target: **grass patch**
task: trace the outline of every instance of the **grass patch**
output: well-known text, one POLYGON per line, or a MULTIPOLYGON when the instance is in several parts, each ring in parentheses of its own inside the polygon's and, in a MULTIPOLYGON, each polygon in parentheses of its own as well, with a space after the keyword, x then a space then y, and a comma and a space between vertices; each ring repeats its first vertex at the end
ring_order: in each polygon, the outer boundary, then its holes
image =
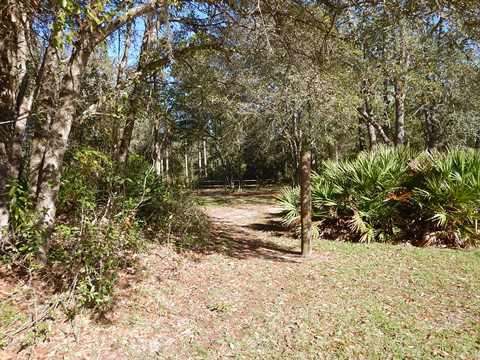
POLYGON ((263 312, 256 314, 258 324, 237 343, 233 345, 244 359, 256 355, 266 358, 310 358, 345 359, 358 358, 381 359, 390 358, 394 359, 419 358, 428 359, 447 358, 472 359, 480 356, 480 270, 479 252, 467 252, 437 249, 430 249, 376 244, 366 245, 326 242, 318 242, 316 251, 332 253, 335 258, 332 262, 315 262, 305 263, 290 277, 285 279, 283 284, 290 297, 289 307, 283 303, 272 307, 268 310, 278 315, 271 322, 263 312))

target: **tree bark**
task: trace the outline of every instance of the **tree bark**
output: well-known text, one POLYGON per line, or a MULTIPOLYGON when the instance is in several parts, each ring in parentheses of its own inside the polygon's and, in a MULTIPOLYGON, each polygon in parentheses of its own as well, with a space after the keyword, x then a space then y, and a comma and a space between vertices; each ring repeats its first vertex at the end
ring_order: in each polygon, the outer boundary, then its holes
MULTIPOLYGON (((377 142, 377 136, 375 126, 369 121, 367 122, 367 126, 369 141, 369 149, 371 150, 376 146, 377 142)), ((370 120, 373 118, 373 112, 369 101, 365 98, 364 100, 365 112, 370 120)))
POLYGON ((300 164, 300 182, 301 194, 300 198, 301 204, 301 252, 303 257, 309 257, 312 252, 312 205, 310 181, 311 171, 311 150, 302 149, 302 152, 300 164))
POLYGON ((395 85, 394 83, 395 91, 395 145, 403 145, 405 142, 405 101, 406 97, 405 86, 405 80, 399 75, 395 80, 395 85))
POLYGON ((206 141, 204 139, 203 142, 203 149, 204 167, 204 175, 206 179, 208 176, 208 169, 207 171, 208 166, 207 153, 206 141))
POLYGON ((155 144, 155 148, 154 152, 155 156, 154 161, 154 165, 155 171, 157 176, 162 177, 163 177, 163 160, 161 152, 160 144, 157 141, 155 144))
MULTIPOLYGON (((129 99, 129 111, 120 144, 117 159, 121 164, 126 164, 128 160, 129 150, 138 111, 140 103, 142 82, 138 79, 135 84, 129 99)), ((145 31, 143 36, 139 59, 137 68, 137 72, 142 72, 143 66, 148 62, 148 51, 150 50, 150 46, 154 36, 155 24, 151 16, 149 16, 145 25, 145 31)), ((143 78, 144 74, 140 76, 143 78)))
POLYGON ((407 80, 406 76, 410 66, 410 57, 408 51, 405 32, 406 30, 405 23, 400 20, 398 37, 399 45, 398 51, 399 53, 399 62, 398 60, 399 69, 394 77, 395 103, 395 137, 394 142, 396 146, 405 144, 405 108, 406 92, 407 80))
POLYGON ((0 251, 4 249, 8 239, 9 213, 9 200, 7 194, 7 183, 8 165, 6 160, 7 156, 4 150, 3 144, 0 144, 0 251))
POLYGON ((169 167, 169 153, 168 146, 165 151, 165 170, 166 180, 168 184, 170 182, 169 167))
POLYGON ((49 138, 43 160, 42 175, 38 185, 38 191, 39 195, 36 206, 36 209, 41 216, 41 224, 47 229, 51 228, 54 222, 56 214, 56 200, 60 185, 61 170, 64 156, 66 149, 75 111, 75 99, 80 96, 80 82, 82 74, 85 70, 90 53, 90 48, 80 48, 75 50, 72 54, 69 63, 68 69, 62 80, 62 85, 60 90, 59 107, 55 113, 48 133, 49 138))
POLYGON ((42 166, 48 141, 49 131, 52 122, 55 105, 56 89, 60 82, 57 78, 57 74, 59 71, 59 54, 54 44, 55 38, 61 34, 54 33, 51 37, 49 44, 44 54, 41 68, 37 77, 38 86, 36 91, 39 95, 37 103, 37 111, 39 115, 33 124, 34 131, 30 146, 30 157, 28 165, 28 180, 30 193, 37 197, 38 195, 38 185, 41 180, 42 174, 42 166))
POLYGON ((154 155, 154 166, 157 176, 164 178, 164 160, 163 151, 165 140, 164 138, 161 138, 160 131, 160 122, 159 119, 154 127, 154 147, 153 151, 154 155))
POLYGON ((435 108, 432 106, 424 111, 424 129, 426 146, 428 149, 432 149, 436 148, 439 142, 440 138, 440 132, 439 123, 435 113, 435 108))
POLYGON ((15 5, 10 0, 0 10, 0 20, 2 24, 0 27, 0 118, 5 124, 0 125, 0 248, 4 248, 8 239, 9 213, 9 202, 7 185, 10 177, 10 158, 11 132, 15 116, 15 103, 18 86, 17 67, 16 61, 17 53, 16 48, 17 46, 15 5))
POLYGON ((0 28, 0 118, 3 123, 0 127, 0 237, 0 247, 4 249, 8 236, 10 200, 8 194, 8 181, 18 179, 22 162, 22 145, 25 137, 26 121, 31 108, 32 98, 29 94, 28 57, 28 50, 27 39, 30 28, 29 21, 26 10, 21 2, 7 1, 0 10, 0 20, 2 24, 0 28))
POLYGON ((28 51, 27 38, 29 29, 29 25, 26 13, 22 12, 16 19, 17 27, 17 65, 19 72, 18 76, 20 85, 16 100, 16 107, 13 132, 12 136, 10 152, 10 176, 17 179, 21 170, 23 155, 23 146, 27 121, 30 114, 33 100, 33 92, 27 95, 29 86, 29 78, 27 69, 28 61, 28 51))
POLYGON ((199 180, 201 178, 203 174, 202 163, 202 154, 201 145, 199 141, 198 144, 198 176, 199 180))
MULTIPOLYGON (((138 102, 139 104, 137 92, 134 88, 134 92, 131 96, 135 98, 135 99, 130 100, 129 112, 123 132, 119 148, 119 153, 118 151, 117 159, 120 163, 125 164, 127 163, 129 154, 129 150, 134 128, 136 120, 136 111, 138 108, 138 102)), ((135 85, 136 88, 139 85, 135 85)))
POLYGON ((393 143, 385 132, 381 124, 376 121, 372 113, 369 114, 361 109, 359 109, 359 113, 364 121, 366 122, 367 126, 367 130, 371 131, 370 130, 370 125, 375 131, 375 141, 377 141, 377 136, 376 138, 377 133, 387 145, 393 145, 393 143))
POLYGON ((190 182, 189 181, 189 165, 188 156, 187 152, 185 152, 184 157, 185 176, 186 183, 190 182))
POLYGON ((372 150, 377 144, 377 137, 376 130, 374 126, 371 122, 368 122, 367 125, 369 140, 369 149, 372 150))
POLYGON ((126 30, 124 44, 124 50, 121 58, 118 65, 117 70, 117 77, 116 81, 115 90, 120 89, 123 84, 125 80, 125 71, 127 67, 128 62, 129 52, 132 40, 132 24, 128 22, 126 30))

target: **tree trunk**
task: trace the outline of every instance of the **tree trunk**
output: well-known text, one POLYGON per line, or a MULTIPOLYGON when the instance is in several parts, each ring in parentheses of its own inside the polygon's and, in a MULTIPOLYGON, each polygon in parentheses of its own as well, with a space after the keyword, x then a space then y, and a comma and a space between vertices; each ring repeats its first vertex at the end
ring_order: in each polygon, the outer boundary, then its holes
POLYGON ((17 66, 19 70, 19 82, 20 86, 18 92, 16 100, 16 107, 13 132, 11 143, 10 156, 10 167, 11 165, 10 176, 17 179, 20 174, 22 163, 23 146, 27 121, 30 114, 33 100, 33 91, 27 96, 29 85, 29 78, 27 69, 28 55, 28 50, 27 39, 29 28, 28 20, 25 13, 23 13, 15 20, 18 24, 17 29, 17 66))
POLYGON ((184 157, 185 176, 185 180, 187 184, 189 181, 189 168, 188 156, 187 152, 185 152, 184 157))
POLYGON ((310 184, 311 166, 311 150, 302 149, 302 152, 300 164, 300 180, 301 194, 300 198, 301 204, 301 252, 303 257, 309 257, 312 252, 312 211, 311 188, 310 184))
POLYGON ((399 26, 399 32, 398 36, 399 46, 398 50, 399 54, 399 59, 398 63, 400 70, 395 75, 394 79, 395 101, 395 137, 394 142, 396 146, 405 144, 405 106, 406 94, 407 78, 406 78, 410 65, 410 57, 408 51, 405 32, 406 28, 404 21, 400 21, 399 26))
MULTIPOLYGON (((369 140, 369 149, 371 150, 376 146, 377 142, 377 136, 375 127, 370 120, 367 123, 368 136, 369 140)), ((373 112, 369 102, 367 98, 364 101, 365 111, 369 119, 373 119, 373 112)))
MULTIPOLYGON (((123 133, 117 157, 118 161, 123 164, 127 164, 129 150, 137 115, 139 109, 141 94, 141 79, 137 79, 132 92, 129 98, 129 111, 123 133)), ((139 62, 137 68, 137 72, 141 72, 148 59, 148 53, 154 34, 155 24, 151 16, 149 16, 146 22, 139 58, 139 62)))
POLYGON ((37 77, 39 83, 37 87, 37 91, 40 95, 38 101, 37 109, 40 114, 33 124, 34 129, 30 149, 30 156, 28 176, 29 187, 30 193, 37 197, 38 195, 38 185, 41 180, 43 163, 48 141, 49 131, 52 122, 55 105, 56 86, 59 82, 56 78, 59 66, 59 57, 57 50, 53 44, 56 35, 54 33, 50 39, 50 43, 45 52, 42 62, 43 69, 40 70, 40 76, 37 77))
POLYGON ((117 70, 117 77, 116 81, 115 90, 117 90, 121 88, 125 80, 125 70, 127 66, 130 48, 132 40, 132 23, 128 23, 125 35, 124 46, 124 50, 121 58, 118 65, 117 70))
POLYGON ((156 174, 156 175, 162 177, 163 175, 163 161, 161 147, 160 143, 157 140, 155 143, 154 155, 155 153, 154 166, 156 174))
POLYGON ((395 145, 403 145, 405 142, 405 100, 406 96, 405 87, 405 80, 399 76, 395 80, 395 85, 394 83, 395 91, 395 145))
POLYGON ((3 144, 0 144, 0 253, 4 248, 8 239, 9 213, 9 202, 6 190, 7 190, 7 184, 8 164, 6 160, 6 154, 4 150, 3 144))
POLYGON ((208 176, 208 168, 207 151, 206 142, 207 141, 203 140, 203 149, 204 167, 204 175, 206 179, 208 176))
POLYGON ((424 128, 426 147, 429 149, 433 149, 437 147, 440 137, 440 132, 438 120, 436 116, 434 107, 430 107, 424 111, 424 124, 425 130, 424 128))
POLYGON ((0 247, 4 248, 8 237, 9 217, 9 206, 10 202, 7 185, 10 180, 18 179, 20 173, 23 156, 22 146, 25 136, 26 122, 31 109, 32 101, 32 95, 27 95, 29 91, 28 60, 28 48, 27 39, 30 29, 30 25, 26 10, 21 2, 7 1, 2 8, 0 14, 0 20, 2 24, 0 28, 0 117, 2 124, 0 130, 0 247))
POLYGON ((128 159, 130 143, 132 138, 136 117, 136 109, 138 109, 138 101, 137 94, 132 94, 133 99, 130 101, 129 112, 123 132, 119 148, 119 153, 118 151, 117 159, 120 163, 125 164, 127 163, 128 159))
POLYGON ((168 146, 165 151, 165 174, 167 183, 171 182, 170 181, 169 168, 169 153, 168 146))
POLYGON ((369 149, 371 150, 376 146, 377 142, 377 137, 376 130, 374 126, 371 122, 368 122, 367 125, 369 140, 369 149))
POLYGON ((49 137, 43 161, 41 181, 39 181, 38 188, 39 197, 36 205, 36 209, 41 216, 41 223, 46 230, 50 230, 54 222, 56 214, 56 201, 60 185, 61 169, 65 152, 67 148, 69 136, 75 110, 75 99, 80 96, 80 84, 81 76, 86 66, 90 53, 91 52, 84 49, 76 49, 71 56, 69 63, 68 69, 62 80, 62 85, 60 90, 59 107, 55 113, 48 133, 49 137))
POLYGON ((0 27, 0 120, 5 124, 0 125, 0 248, 4 248, 8 239, 9 213, 9 202, 7 185, 10 177, 10 171, 12 128, 15 118, 16 98, 18 93, 18 89, 17 48, 18 44, 17 42, 16 5, 11 1, 7 1, 0 12, 0 21, 2 24, 0 27))
POLYGON ((201 178, 203 174, 202 163, 202 154, 200 142, 198 142, 198 176, 199 180, 201 178))

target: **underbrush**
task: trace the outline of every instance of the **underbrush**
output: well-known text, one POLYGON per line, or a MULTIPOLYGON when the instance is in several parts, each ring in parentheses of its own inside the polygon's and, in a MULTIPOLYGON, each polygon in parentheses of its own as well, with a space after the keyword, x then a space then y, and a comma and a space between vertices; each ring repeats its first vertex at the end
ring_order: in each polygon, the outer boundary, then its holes
MULTIPOLYGON (((412 242, 418 245, 445 245, 455 247, 478 246, 480 239, 478 224, 480 217, 480 151, 472 149, 450 149, 444 152, 434 151, 417 154, 407 148, 378 147, 374 151, 361 153, 356 158, 337 162, 328 161, 323 163, 318 174, 313 174, 312 183, 313 215, 317 225, 326 233, 342 233, 345 240, 365 242, 412 242)), ((277 199, 284 210, 284 222, 288 225, 298 223, 300 202, 298 188, 285 188, 277 199)))
POLYGON ((119 273, 123 269, 136 267, 139 256, 150 241, 162 242, 174 240, 178 248, 191 247, 208 237, 208 223, 205 216, 198 210, 193 198, 187 190, 172 185, 168 186, 156 175, 150 165, 140 156, 132 155, 127 166, 121 167, 105 154, 89 147, 68 154, 59 196, 57 223, 50 231, 48 244, 44 244, 45 233, 40 230, 33 208, 33 200, 26 185, 19 183, 12 184, 10 190, 12 197, 11 210, 14 234, 11 242, 2 257, 5 266, 20 276, 33 275, 50 283, 57 292, 71 292, 73 298, 64 309, 68 317, 73 317, 82 308, 92 308, 99 316, 110 310, 114 304, 114 293, 119 273))

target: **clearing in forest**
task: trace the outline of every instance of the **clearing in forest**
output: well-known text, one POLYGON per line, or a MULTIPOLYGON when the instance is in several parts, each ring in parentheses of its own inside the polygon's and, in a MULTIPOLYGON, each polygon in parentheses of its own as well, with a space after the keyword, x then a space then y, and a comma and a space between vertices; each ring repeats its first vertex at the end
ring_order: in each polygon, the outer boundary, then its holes
MULTIPOLYGON (((212 242, 196 252, 176 252, 169 246, 154 246, 142 261, 142 269, 123 276, 117 307, 107 320, 94 321, 85 314, 68 323, 51 319, 43 339, 34 341, 17 355, 12 348, 7 349, 10 358, 121 359, 316 359, 360 358, 379 359, 430 358, 477 359, 480 355, 480 252, 379 244, 356 244, 315 241, 313 259, 303 260, 298 256, 299 244, 279 223, 278 209, 271 194, 248 194, 240 196, 200 195, 201 202, 212 222, 212 242)), ((8 309, 14 309, 19 295, 12 294, 2 301, 0 310, 5 318, 8 309)), ((19 294, 27 287, 19 285, 14 290, 19 294)))

